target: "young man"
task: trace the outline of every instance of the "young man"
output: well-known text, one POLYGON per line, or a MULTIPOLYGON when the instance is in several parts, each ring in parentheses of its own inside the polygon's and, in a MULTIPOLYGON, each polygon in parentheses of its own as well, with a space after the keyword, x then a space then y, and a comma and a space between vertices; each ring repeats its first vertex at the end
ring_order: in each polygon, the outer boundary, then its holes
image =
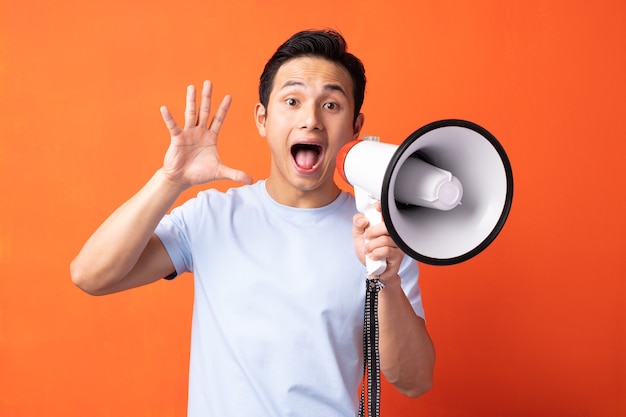
POLYGON ((415 397, 427 391, 432 383, 434 351, 424 324, 416 262, 405 256, 389 236, 383 223, 370 227, 366 218, 356 212, 353 196, 340 190, 333 180, 336 155, 341 146, 359 136, 365 117, 360 113, 365 87, 365 72, 360 60, 346 51, 345 40, 335 31, 306 31, 295 34, 280 47, 266 65, 260 81, 260 103, 255 106, 255 120, 260 135, 266 138, 272 158, 268 179, 254 183, 247 173, 222 165, 216 149, 217 138, 231 101, 227 95, 210 118, 211 83, 204 82, 198 112, 194 87, 189 86, 183 128, 179 127, 166 107, 160 110, 172 138, 162 166, 140 191, 118 209, 94 233, 71 264, 72 281, 90 294, 106 294, 193 272, 195 293, 192 332, 188 414, 192 416, 354 416, 358 405, 358 389, 363 370, 362 337, 365 288, 365 253, 375 259, 386 258, 388 267, 379 278, 385 286, 379 294, 380 363, 383 375, 403 393, 415 397), (165 215, 182 192, 192 186, 221 179, 229 179, 246 184, 223 193, 209 189, 165 215))

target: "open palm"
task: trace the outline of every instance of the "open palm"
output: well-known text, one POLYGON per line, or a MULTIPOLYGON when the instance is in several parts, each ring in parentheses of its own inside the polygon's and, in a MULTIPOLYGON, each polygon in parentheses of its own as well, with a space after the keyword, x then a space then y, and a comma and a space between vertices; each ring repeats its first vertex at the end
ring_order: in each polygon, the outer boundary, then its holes
POLYGON ((171 135, 171 142, 164 159, 164 172, 172 181, 189 186, 197 185, 221 179, 227 179, 248 184, 252 182, 251 177, 245 172, 227 167, 221 162, 217 149, 217 138, 231 103, 231 96, 225 96, 214 115, 210 120, 212 85, 210 81, 205 81, 203 85, 200 107, 196 111, 196 93, 194 85, 187 87, 184 129, 179 127, 167 107, 161 107, 161 115, 171 135))

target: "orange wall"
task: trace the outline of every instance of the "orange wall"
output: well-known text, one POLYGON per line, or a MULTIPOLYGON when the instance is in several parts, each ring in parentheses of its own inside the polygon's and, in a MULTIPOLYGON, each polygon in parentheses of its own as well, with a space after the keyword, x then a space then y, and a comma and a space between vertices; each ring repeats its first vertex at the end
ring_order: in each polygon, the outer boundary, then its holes
POLYGON ((343 1, 139 1, 0 0, 0 272, 0 416, 184 416, 192 289, 190 277, 104 298, 87 297, 71 285, 67 266, 89 234, 116 207, 141 186, 158 167, 169 140, 157 109, 164 103, 181 115, 185 85, 213 79, 217 96, 232 93, 235 101, 221 136, 221 153, 227 163, 247 170, 258 179, 265 175, 268 155, 251 119, 259 74, 276 45, 297 29, 329 26, 341 30, 368 68, 365 132, 397 144, 417 128, 433 120, 452 117, 473 120, 490 130, 505 145, 515 172, 515 199, 510 219, 497 241, 479 257, 454 267, 423 267, 422 284, 429 329, 439 351, 434 390, 418 400, 403 399, 385 385, 382 402, 384 416, 579 416, 612 417, 626 414, 624 246, 626 118, 626 3, 620 0, 585 2, 537 0, 506 2, 497 0, 343 1))

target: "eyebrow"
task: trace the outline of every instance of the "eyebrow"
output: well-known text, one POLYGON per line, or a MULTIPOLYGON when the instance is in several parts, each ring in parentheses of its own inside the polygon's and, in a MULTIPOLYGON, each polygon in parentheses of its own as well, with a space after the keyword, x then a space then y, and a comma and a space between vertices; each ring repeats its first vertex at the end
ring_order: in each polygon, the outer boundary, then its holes
MULTIPOLYGON (((347 97, 347 95, 344 89, 340 84, 330 83, 324 85, 324 90, 337 91, 347 97)), ((288 80, 282 85, 281 90, 287 87, 295 86, 298 87, 305 87, 305 83, 301 81, 295 80, 288 80)))

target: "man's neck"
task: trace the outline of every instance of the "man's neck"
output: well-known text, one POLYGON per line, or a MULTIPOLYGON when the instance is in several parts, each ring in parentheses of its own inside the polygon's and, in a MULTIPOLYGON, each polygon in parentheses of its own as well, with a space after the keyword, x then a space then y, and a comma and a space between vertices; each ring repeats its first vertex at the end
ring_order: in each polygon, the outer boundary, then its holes
POLYGON ((323 207, 333 202, 339 195, 341 191, 333 181, 311 190, 299 189, 290 185, 280 183, 270 177, 266 181, 266 189, 271 198, 280 204, 287 206, 298 208, 316 208, 323 207))

